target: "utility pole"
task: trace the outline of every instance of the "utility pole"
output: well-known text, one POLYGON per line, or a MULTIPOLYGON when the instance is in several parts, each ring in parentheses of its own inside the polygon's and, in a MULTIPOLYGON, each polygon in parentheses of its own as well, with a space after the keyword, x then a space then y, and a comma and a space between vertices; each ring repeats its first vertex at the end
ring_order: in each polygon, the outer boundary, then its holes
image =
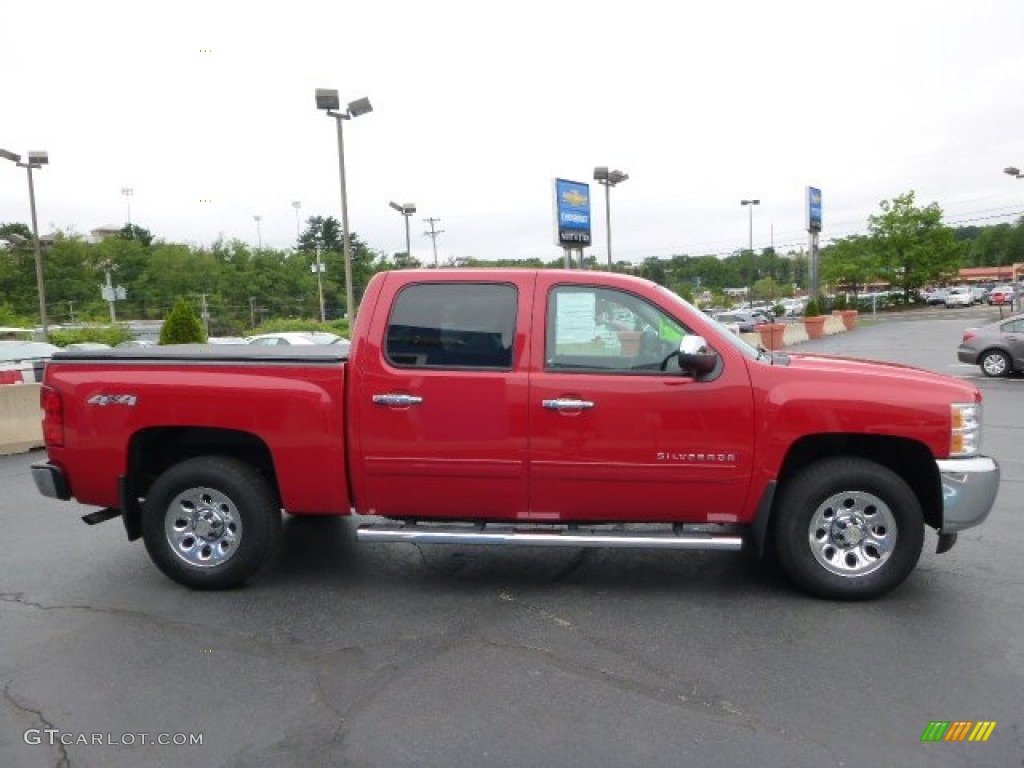
POLYGON ((433 244, 433 251, 434 267, 438 268, 438 263, 436 243, 436 237, 444 232, 444 230, 435 229, 435 224, 440 223, 440 219, 431 217, 423 220, 430 224, 430 230, 424 233, 425 236, 431 236, 433 244))
POLYGON ((209 336, 209 315, 207 303, 207 293, 201 294, 202 310, 201 315, 206 335, 209 336))

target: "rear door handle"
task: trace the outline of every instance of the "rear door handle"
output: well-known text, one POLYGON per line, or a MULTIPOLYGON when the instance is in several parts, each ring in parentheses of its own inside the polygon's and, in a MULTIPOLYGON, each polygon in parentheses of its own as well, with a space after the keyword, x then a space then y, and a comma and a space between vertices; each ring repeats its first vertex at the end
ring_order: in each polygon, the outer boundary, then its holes
POLYGON ((558 398, 560 399, 548 399, 542 401, 542 406, 546 409, 562 411, 587 410, 595 407, 595 402, 579 399, 558 398))
POLYGON ((386 394, 376 394, 371 397, 374 404, 389 406, 407 407, 423 403, 423 397, 405 394, 388 393, 386 394))

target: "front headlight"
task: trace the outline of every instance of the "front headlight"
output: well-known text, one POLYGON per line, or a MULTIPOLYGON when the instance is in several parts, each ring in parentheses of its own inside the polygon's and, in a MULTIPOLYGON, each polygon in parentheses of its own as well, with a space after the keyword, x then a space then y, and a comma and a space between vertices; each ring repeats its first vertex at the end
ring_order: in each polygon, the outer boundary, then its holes
POLYGON ((980 452, 982 411, 980 403, 953 403, 951 407, 951 430, 950 457, 964 457, 976 455, 980 452))

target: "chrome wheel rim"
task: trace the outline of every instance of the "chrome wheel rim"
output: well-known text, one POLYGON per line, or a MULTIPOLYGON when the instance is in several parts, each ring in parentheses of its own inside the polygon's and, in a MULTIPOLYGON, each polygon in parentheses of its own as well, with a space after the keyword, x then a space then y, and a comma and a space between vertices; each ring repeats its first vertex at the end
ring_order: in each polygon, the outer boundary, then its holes
POLYGON ((1006 369, 1006 360, 1001 354, 991 354, 985 356, 982 362, 982 366, 985 372, 993 376, 998 376, 1003 374, 1006 369))
POLYGON ((820 505, 812 516, 808 532, 811 550, 817 562, 828 571, 839 576, 850 578, 864 577, 882 567, 892 554, 897 540, 898 532, 894 516, 886 503, 873 494, 862 491, 845 491, 831 496, 820 505))
POLYGON ((168 545, 177 556, 193 567, 208 568, 220 565, 231 559, 237 551, 242 535, 242 524, 237 508, 230 498, 218 490, 206 487, 197 487, 184 490, 172 500, 165 515, 165 533, 168 545))

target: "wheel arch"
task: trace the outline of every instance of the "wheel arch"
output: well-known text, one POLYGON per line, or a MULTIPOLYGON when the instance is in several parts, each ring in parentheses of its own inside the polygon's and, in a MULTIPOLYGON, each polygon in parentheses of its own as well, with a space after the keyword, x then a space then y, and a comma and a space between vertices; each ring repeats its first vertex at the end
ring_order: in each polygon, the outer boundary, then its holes
MULTIPOLYGON (((845 456, 864 458, 886 467, 901 477, 919 500, 926 525, 939 529, 942 523, 942 497, 940 476, 933 456, 925 445, 910 439, 888 436, 853 434, 822 434, 806 436, 795 442, 789 449, 778 474, 778 490, 782 491, 787 481, 803 468, 825 458, 845 456)), ((762 504, 754 528, 762 532, 755 542, 759 551, 763 551, 765 534, 770 530, 780 492, 772 493, 771 504, 762 504)))
POLYGON ((227 456, 244 462, 265 477, 280 504, 280 494, 272 455, 266 443, 256 435, 242 431, 218 428, 177 427, 154 427, 141 430, 132 436, 128 450, 126 475, 120 479, 121 511, 128 538, 133 541, 141 536, 141 501, 159 476, 171 467, 189 459, 207 455, 227 456))

